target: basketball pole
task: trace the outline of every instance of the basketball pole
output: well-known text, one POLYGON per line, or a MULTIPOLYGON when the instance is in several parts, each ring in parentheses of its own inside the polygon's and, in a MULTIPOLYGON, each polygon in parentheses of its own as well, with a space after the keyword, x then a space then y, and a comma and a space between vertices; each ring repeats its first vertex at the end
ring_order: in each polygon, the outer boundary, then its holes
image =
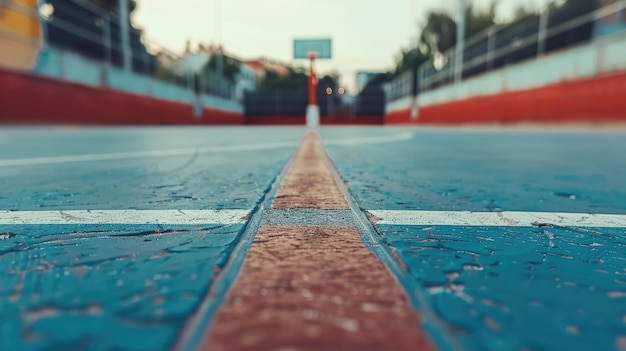
POLYGON ((309 53, 310 66, 309 79, 308 90, 309 88, 309 103, 307 107, 306 115, 307 127, 317 127, 319 124, 320 113, 319 112, 319 107, 317 106, 317 102, 316 89, 318 81, 315 72, 314 68, 314 64, 316 57, 316 53, 309 53))

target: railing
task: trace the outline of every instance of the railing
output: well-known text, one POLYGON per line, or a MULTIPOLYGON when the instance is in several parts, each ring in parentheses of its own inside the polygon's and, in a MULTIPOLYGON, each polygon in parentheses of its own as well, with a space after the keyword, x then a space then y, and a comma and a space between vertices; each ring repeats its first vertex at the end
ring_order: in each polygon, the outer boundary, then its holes
MULTIPOLYGON (((560 22, 560 17, 568 15, 563 10, 552 13, 547 8, 538 15, 531 15, 510 25, 493 27, 480 34, 471 38, 465 43, 462 67, 463 78, 465 78, 510 64, 534 58, 550 52, 558 50, 593 39, 594 29, 599 20, 608 16, 619 13, 626 8, 626 1, 621 1, 603 8, 580 16, 566 22, 560 22)), ((420 91, 426 91, 447 84, 452 83, 454 78, 455 50, 449 50, 436 60, 432 60, 418 68, 418 78, 420 91)))
MULTIPOLYGON (((86 58, 97 61, 102 65, 103 75, 111 68, 121 68, 123 64, 124 48, 122 44, 122 27, 118 18, 107 11, 87 3, 70 0, 39 0, 39 11, 34 11, 7 0, 3 0, 3 5, 32 18, 38 17, 42 27, 43 48, 50 47, 76 53, 86 58)), ((148 39, 138 30, 129 28, 131 67, 133 73, 149 77, 198 93, 203 93, 231 99, 233 85, 215 72, 204 70, 200 73, 192 73, 179 66, 183 58, 156 42, 148 39)), ((8 31, 0 31, 0 36, 17 41, 33 40, 8 31)))
MULTIPOLYGON (((593 40, 601 20, 608 18, 620 19, 626 27, 626 0, 620 0, 612 4, 579 16, 572 13, 575 9, 564 7, 551 11, 547 8, 537 14, 533 14, 509 24, 494 26, 466 40, 464 44, 461 68, 461 80, 515 63, 536 58, 555 51, 593 40)), ((387 84, 387 101, 393 101, 408 96, 438 88, 455 82, 456 48, 450 49, 416 68, 416 73, 412 78, 417 84, 417 92, 407 90, 406 73, 387 84)))
POLYGON ((402 74, 395 79, 392 84, 385 85, 385 99, 388 101, 395 101, 407 96, 414 96, 416 93, 415 76, 415 72, 413 69, 402 74))

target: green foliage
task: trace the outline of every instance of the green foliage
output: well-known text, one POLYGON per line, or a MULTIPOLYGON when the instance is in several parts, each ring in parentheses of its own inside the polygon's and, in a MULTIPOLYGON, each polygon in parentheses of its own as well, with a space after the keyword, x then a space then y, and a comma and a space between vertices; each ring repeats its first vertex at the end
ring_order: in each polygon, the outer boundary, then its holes
POLYGON ((408 50, 402 50, 399 56, 396 61, 396 66, 391 76, 395 77, 416 67, 429 60, 431 56, 421 50, 417 48, 415 48, 408 50))
POLYGON ((467 10, 467 17, 466 38, 470 38, 480 33, 496 24, 495 20, 496 10, 496 2, 492 2, 490 6, 486 9, 482 11, 476 8, 470 3, 467 10))
POLYGON ((449 13, 441 12, 430 12, 427 16, 427 20, 426 25, 422 28, 420 37, 419 38, 419 47, 426 49, 426 54, 431 55, 438 52, 443 52, 453 47, 456 42, 456 23, 449 13))
MULTIPOLYGON (((396 65, 390 74, 395 77, 407 71, 414 69, 431 58, 436 54, 442 53, 454 47, 457 41, 457 24, 450 13, 443 11, 432 11, 427 14, 426 23, 422 28, 417 44, 411 48, 402 50, 396 59, 396 65)), ((495 24, 496 2, 494 1, 487 9, 481 10, 477 8, 470 3, 467 8, 466 17, 466 39, 480 33, 495 24)))

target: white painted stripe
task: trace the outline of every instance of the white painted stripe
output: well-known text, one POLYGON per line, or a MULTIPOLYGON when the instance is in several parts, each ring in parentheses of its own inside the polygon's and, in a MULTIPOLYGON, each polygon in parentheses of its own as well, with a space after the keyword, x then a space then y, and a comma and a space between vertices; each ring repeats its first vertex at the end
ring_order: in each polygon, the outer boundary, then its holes
MULTIPOLYGON (((0 167, 30 166, 35 165, 104 161, 141 158, 150 158, 167 157, 199 154, 252 151, 297 147, 301 141, 288 141, 288 142, 223 146, 159 150, 135 151, 112 153, 55 156, 12 159, 0 160, 0 167)), ((325 144, 330 145, 358 145, 394 142, 411 139, 414 135, 408 131, 400 134, 375 137, 336 139, 326 141, 325 144)))
POLYGON ((179 149, 139 151, 112 153, 94 154, 74 155, 43 157, 12 159, 0 160, 0 167, 17 166, 24 166, 48 164, 101 161, 140 158, 167 157, 198 154, 228 152, 251 151, 294 147, 298 145, 299 141, 282 142, 259 144, 238 145, 179 149))
POLYGON ((249 210, 75 210, 71 211, 0 211, 0 225, 50 224, 66 225, 79 224, 168 224, 187 225, 210 224, 234 224, 245 223, 245 217, 249 214, 249 210))
POLYGON ((591 227, 622 228, 626 227, 626 215, 606 214, 566 213, 536 212, 475 212, 453 211, 434 211, 370 210, 369 213, 380 219, 376 224, 383 225, 427 225, 478 226, 513 226, 517 227, 539 225, 537 224, 569 227, 591 227))
POLYGON ((323 140, 323 144, 328 145, 360 145, 369 144, 388 143, 395 142, 412 139, 414 134, 410 132, 404 132, 399 134, 390 135, 374 137, 355 138, 337 139, 323 140))

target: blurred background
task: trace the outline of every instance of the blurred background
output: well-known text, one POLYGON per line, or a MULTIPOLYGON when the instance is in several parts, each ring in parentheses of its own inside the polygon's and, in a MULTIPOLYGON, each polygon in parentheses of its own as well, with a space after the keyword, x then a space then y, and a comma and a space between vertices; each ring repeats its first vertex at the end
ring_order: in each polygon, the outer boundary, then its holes
POLYGON ((0 0, 0 123, 143 124, 304 124, 307 101, 308 63, 291 57, 294 37, 327 37, 332 39, 333 59, 318 62, 317 96, 323 124, 491 124, 514 123, 610 123, 626 121, 626 103, 621 96, 626 87, 626 0, 487 1, 477 0, 420 1, 416 0, 371 1, 343 4, 314 1, 284 2, 260 5, 246 0, 181 1, 177 2, 138 0, 0 0))

